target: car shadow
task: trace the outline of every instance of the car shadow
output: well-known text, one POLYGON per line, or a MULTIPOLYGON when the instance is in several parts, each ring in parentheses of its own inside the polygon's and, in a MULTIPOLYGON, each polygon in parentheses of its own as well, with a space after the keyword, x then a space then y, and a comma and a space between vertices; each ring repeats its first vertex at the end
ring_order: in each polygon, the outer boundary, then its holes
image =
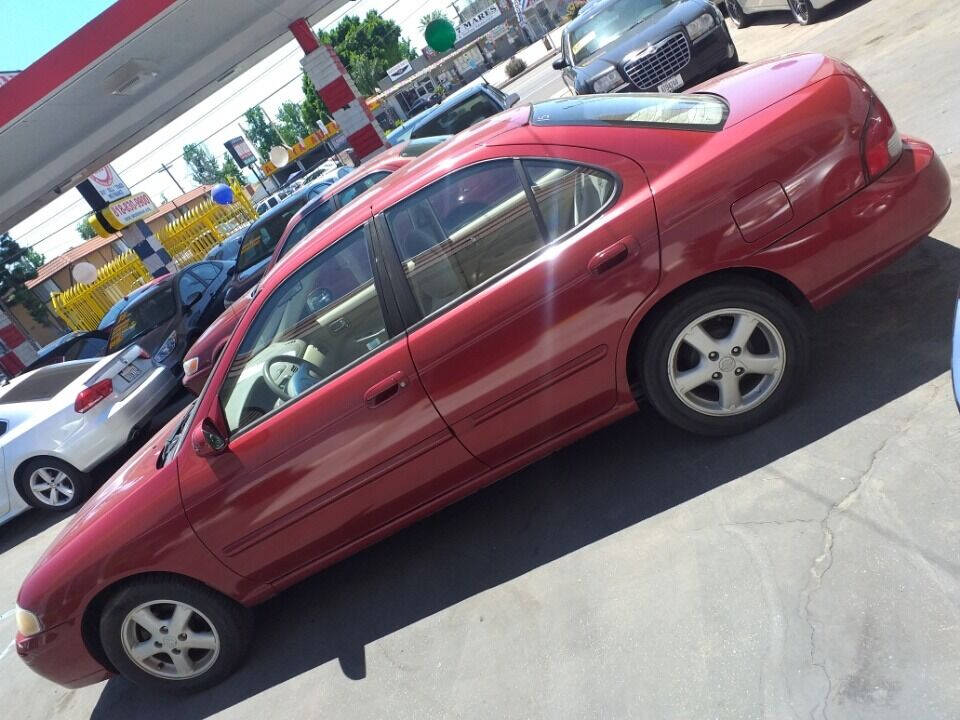
MULTIPOLYGON (((832 4, 823 9, 816 21, 811 27, 815 27, 818 23, 831 20, 842 16, 870 2, 870 0, 836 0, 832 4)), ((749 27, 758 26, 784 26, 797 24, 790 11, 771 11, 751 14, 749 27)), ((736 35, 733 39, 736 43, 736 35)))
POLYGON ((500 585, 766 465, 821 438, 944 373, 949 368, 950 334, 960 270, 960 249, 927 237, 909 254, 814 320, 813 372, 791 410, 756 431, 729 439, 706 439, 688 435, 664 423, 645 405, 634 415, 547 458, 279 595, 258 609, 259 631, 246 664, 223 684, 193 697, 159 697, 118 678, 108 681, 94 711, 94 718, 204 718, 332 660, 337 660, 345 676, 360 681, 366 677, 365 646, 488 589, 500 585))

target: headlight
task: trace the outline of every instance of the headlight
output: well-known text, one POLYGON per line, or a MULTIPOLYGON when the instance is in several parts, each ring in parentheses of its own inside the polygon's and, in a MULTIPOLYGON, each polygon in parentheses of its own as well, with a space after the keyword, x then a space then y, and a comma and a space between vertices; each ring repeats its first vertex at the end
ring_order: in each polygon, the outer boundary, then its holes
POLYGON ((592 88, 595 93, 607 93, 621 86, 624 82, 617 68, 613 68, 598 76, 592 80, 592 88))
POLYGON ((691 41, 695 40, 709 31, 715 26, 715 17, 710 13, 706 13, 701 15, 691 22, 686 25, 687 32, 691 41))
POLYGON ((188 359, 183 363, 183 367, 185 375, 189 376, 195 374, 199 367, 199 358, 195 356, 188 359))
POLYGON ((38 617, 33 613, 18 606, 15 606, 15 614, 16 626, 21 635, 28 637, 40 633, 43 629, 42 625, 38 617))
POLYGON ((173 352, 176 346, 177 340, 176 332, 172 332, 166 339, 154 355, 154 362, 161 363, 168 359, 173 352))

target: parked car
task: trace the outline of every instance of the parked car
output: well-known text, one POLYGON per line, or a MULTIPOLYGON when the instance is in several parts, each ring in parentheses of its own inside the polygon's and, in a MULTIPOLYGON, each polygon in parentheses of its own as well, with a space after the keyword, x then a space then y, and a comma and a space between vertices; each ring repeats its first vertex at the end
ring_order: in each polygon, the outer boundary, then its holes
MULTIPOLYGON (((373 160, 328 188, 326 192, 307 203, 292 217, 276 245, 263 272, 264 276, 277 263, 280 258, 337 211, 400 168, 447 140, 448 136, 409 141, 383 152, 373 160)), ((183 384, 195 394, 199 394, 216 360, 252 298, 252 289, 232 303, 197 340, 185 354, 183 384)))
POLYGON ((16 650, 35 671, 64 685, 83 686, 116 672, 141 685, 187 693, 220 682, 237 666, 249 646, 251 605, 553 451, 637 410, 641 396, 670 422, 695 432, 721 436, 758 426, 789 406, 811 357, 806 315, 832 302, 929 234, 950 207, 950 178, 931 146, 900 135, 881 101, 848 65, 810 54, 773 59, 715 79, 692 94, 625 94, 557 100, 512 109, 453 139, 386 179, 369 198, 342 210, 280 261, 257 292, 195 405, 132 458, 63 531, 29 575, 18 594, 16 650))
POLYGON ((506 95, 498 89, 486 83, 477 83, 465 87, 452 93, 441 103, 415 116, 387 135, 388 144, 395 146, 407 140, 456 134, 481 121, 515 105, 520 100, 517 94, 506 95))
POLYGON ((191 265, 176 273, 164 276, 130 302, 117 317, 110 335, 107 351, 113 353, 135 343, 151 356, 156 363, 172 370, 177 377, 181 375, 183 354, 222 311, 223 293, 233 271, 232 263, 203 261, 191 265))
POLYGON ((563 31, 560 56, 554 62, 554 68, 561 70, 564 83, 576 95, 629 91, 674 92, 735 67, 739 64, 738 54, 720 10, 705 0, 605 0, 588 6, 563 31))
POLYGON ((287 225, 290 219, 301 207, 312 199, 324 193, 331 185, 352 172, 353 168, 341 167, 317 181, 297 191, 285 198, 262 215, 247 228, 242 239, 235 266, 236 272, 226 290, 224 298, 224 308, 233 302, 255 286, 265 271, 274 247, 287 225))
POLYGON ((176 388, 176 380, 168 368, 158 366, 136 345, 121 353, 101 358, 68 361, 40 368, 19 376, 0 391, 0 524, 32 507, 45 510, 64 511, 77 507, 88 497, 93 488, 88 472, 122 447, 150 421, 153 413, 176 388))
POLYGON ((71 332, 60 337, 40 349, 35 360, 25 368, 22 374, 46 366, 72 360, 102 357, 106 349, 109 333, 100 330, 85 332, 71 332))
POLYGON ((763 12, 774 11, 787 11, 791 12, 796 22, 802 25, 807 25, 816 21, 824 8, 835 0, 725 0, 728 15, 736 27, 743 28, 750 24, 753 20, 752 15, 763 12))

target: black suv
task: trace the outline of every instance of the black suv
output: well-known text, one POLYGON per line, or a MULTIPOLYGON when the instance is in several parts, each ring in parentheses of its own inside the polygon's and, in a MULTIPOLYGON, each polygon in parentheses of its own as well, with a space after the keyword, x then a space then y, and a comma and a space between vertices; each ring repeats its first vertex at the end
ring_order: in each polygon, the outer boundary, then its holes
POLYGON ((737 52, 721 13, 715 5, 705 0, 596 0, 583 7, 580 15, 565 28, 562 40, 562 54, 554 63, 555 69, 562 70, 564 81, 575 95, 626 91, 665 92, 677 91, 737 66, 739 61, 737 52))

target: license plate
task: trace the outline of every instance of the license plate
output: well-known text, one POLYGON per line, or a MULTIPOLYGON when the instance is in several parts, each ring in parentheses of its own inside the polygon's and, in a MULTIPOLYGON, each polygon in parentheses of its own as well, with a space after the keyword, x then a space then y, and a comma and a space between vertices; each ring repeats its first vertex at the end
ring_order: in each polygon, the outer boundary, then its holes
POLYGON ((657 86, 657 90, 664 93, 668 92, 672 92, 679 89, 683 86, 683 79, 681 74, 677 74, 657 86))
POLYGON ((132 382, 140 376, 142 372, 140 368, 134 364, 130 364, 120 371, 120 375, 126 382, 132 382))

